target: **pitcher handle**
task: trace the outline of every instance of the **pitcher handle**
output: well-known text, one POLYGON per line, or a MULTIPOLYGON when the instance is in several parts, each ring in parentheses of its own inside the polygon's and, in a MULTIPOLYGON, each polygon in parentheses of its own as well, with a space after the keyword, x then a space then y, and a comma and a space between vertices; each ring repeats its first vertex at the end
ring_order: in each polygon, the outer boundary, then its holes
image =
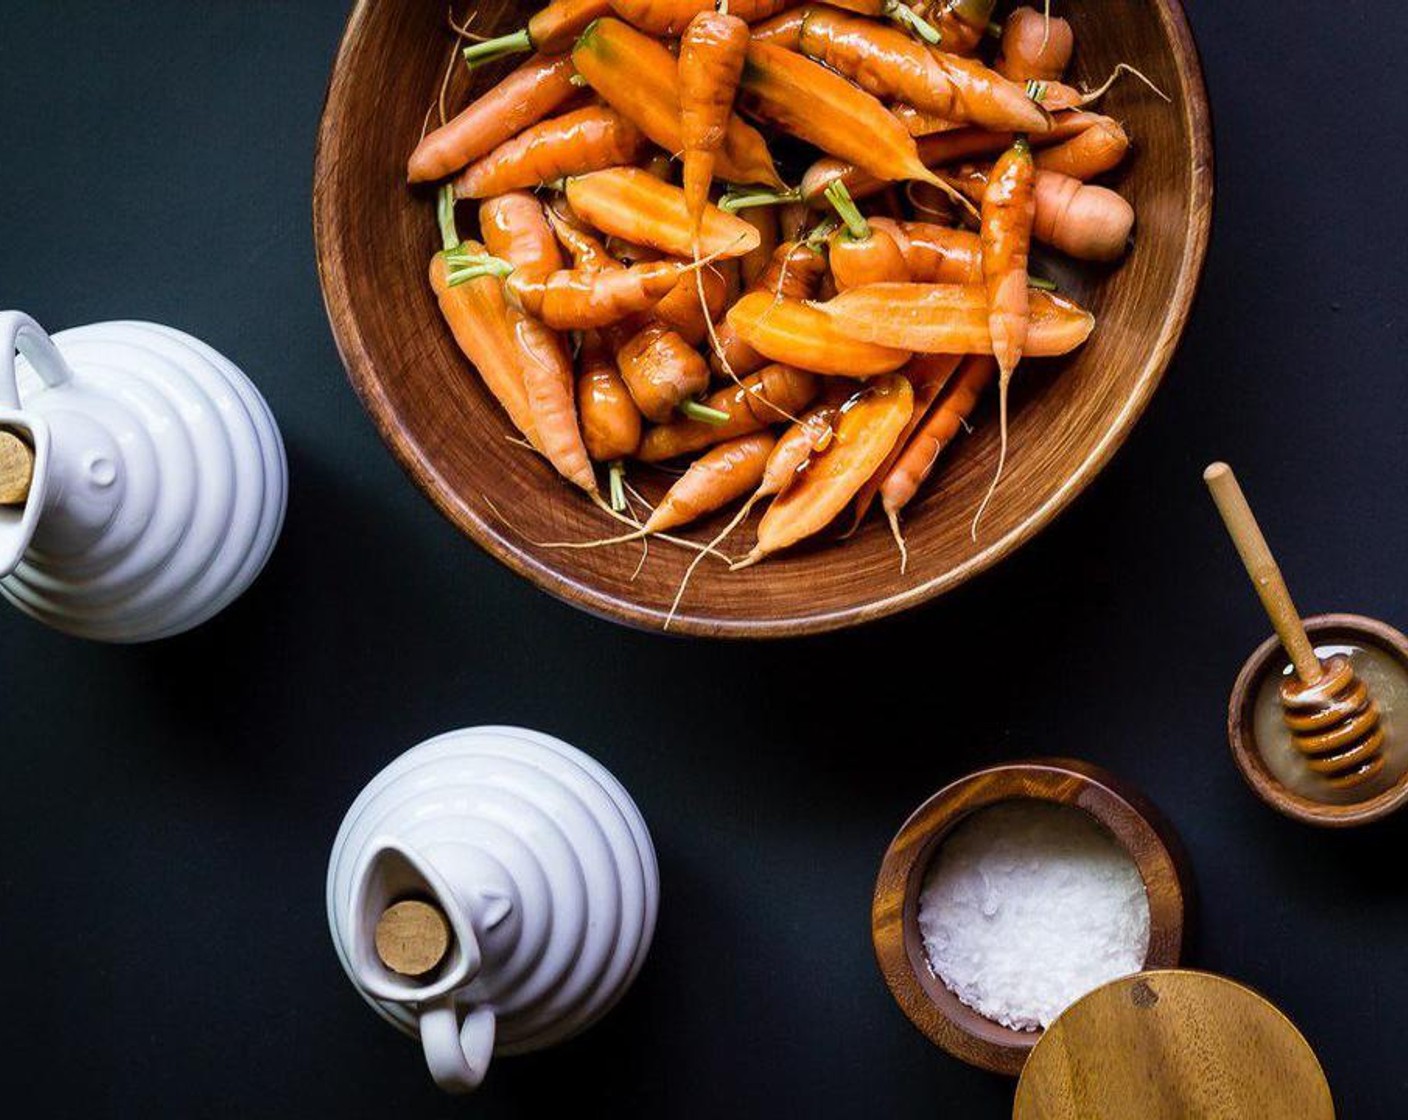
POLYGON ((72 380, 72 371, 50 337, 34 319, 20 311, 0 311, 0 404, 13 409, 20 409, 16 364, 16 352, 21 353, 45 384, 52 388, 72 380))
POLYGON ((454 1093, 468 1093, 478 1088, 485 1076, 493 1051, 496 1029, 495 1014, 487 1007, 475 1007, 460 1021, 452 993, 421 1007, 419 1029, 427 1064, 434 1080, 441 1089, 454 1093))

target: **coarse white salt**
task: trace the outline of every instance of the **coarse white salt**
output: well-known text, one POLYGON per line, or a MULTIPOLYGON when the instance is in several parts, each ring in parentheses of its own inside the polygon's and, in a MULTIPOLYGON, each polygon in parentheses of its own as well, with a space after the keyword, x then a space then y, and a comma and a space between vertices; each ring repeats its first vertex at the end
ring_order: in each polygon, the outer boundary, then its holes
POLYGON ((931 969, 963 1003, 1004 1026, 1020 1030, 1044 1028, 1072 1003, 1102 984, 1141 970, 1147 955, 1150 919, 1147 892, 1133 859, 1103 827, 1082 809, 1026 798, 994 805, 964 820, 941 844, 927 872, 919 902, 918 918, 931 969))

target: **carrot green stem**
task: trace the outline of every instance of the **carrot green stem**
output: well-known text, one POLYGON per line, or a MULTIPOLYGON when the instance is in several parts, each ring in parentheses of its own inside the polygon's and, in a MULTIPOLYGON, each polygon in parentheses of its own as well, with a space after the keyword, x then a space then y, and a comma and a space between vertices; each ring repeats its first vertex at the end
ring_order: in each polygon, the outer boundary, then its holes
POLYGON ((693 400, 687 400, 679 405, 679 409, 687 418, 708 424, 717 426, 728 422, 731 418, 728 413, 715 409, 693 400))
POLYGON ((608 473, 609 483, 609 498, 611 508, 617 512, 625 511, 627 505, 624 484, 625 467, 621 461, 617 460, 610 465, 608 473))
POLYGON ((856 205, 843 181, 837 178, 825 188, 825 196, 845 225, 851 238, 857 241, 868 240, 872 234, 867 221, 856 205))
POLYGON ((1048 90, 1048 86, 1046 82, 1035 79, 1031 79, 1026 84, 1026 92, 1030 100, 1039 104, 1044 101, 1048 90))
POLYGON ((725 194, 717 204, 720 209, 727 213, 733 214, 742 209, 772 205, 778 205, 801 201, 800 190, 794 189, 778 192, 755 191, 731 192, 725 194))
POLYGON ((985 31, 988 36, 994 39, 1000 40, 1003 35, 1003 27, 1001 23, 997 21, 989 21, 986 26, 985 31))
POLYGON ((505 277, 514 270, 512 265, 501 259, 486 255, 447 250, 444 257, 447 269, 446 284, 453 287, 483 276, 505 277))
POLYGON ((1029 287, 1045 291, 1054 291, 1058 290, 1058 286, 1056 282, 1047 278, 1029 275, 1028 280, 1029 287))
POLYGON ((499 58, 514 54, 532 51, 533 45, 526 28, 513 33, 466 46, 462 52, 465 61, 471 70, 499 58))
POLYGON ((816 225, 807 235, 803 243, 806 247, 819 252, 821 247, 838 227, 840 223, 833 217, 827 217, 816 225))
POLYGON ((446 252, 451 252, 458 248, 461 242, 455 222, 455 197, 452 184, 446 182, 437 194, 437 219, 442 238, 443 247, 446 252))
POLYGON ((1013 146, 1014 150, 1021 156, 1027 158, 1031 158, 1031 147, 1028 138, 1024 135, 1019 135, 1014 141, 1013 146))
POLYGON ((898 0, 890 0, 885 6, 885 14, 896 23, 912 32, 920 39, 933 45, 939 45, 942 40, 941 32, 917 13, 898 0))

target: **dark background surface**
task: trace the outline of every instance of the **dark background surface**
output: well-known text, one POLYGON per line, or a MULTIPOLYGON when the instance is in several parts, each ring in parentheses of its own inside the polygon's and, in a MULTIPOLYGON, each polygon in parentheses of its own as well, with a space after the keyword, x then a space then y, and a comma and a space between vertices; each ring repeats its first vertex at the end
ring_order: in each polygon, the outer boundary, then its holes
POLYGON ((7 1101, 46 1116, 539 1116, 551 1105, 624 1116, 1007 1117, 1012 1086, 935 1052, 894 1006, 871 960, 867 911, 878 858, 908 812, 942 783, 986 762, 1066 752, 1106 765, 1161 803, 1192 852, 1203 903, 1192 963, 1250 983, 1280 1003, 1318 1049, 1345 1117, 1401 1116, 1408 1026, 1408 892, 1398 871, 1408 817, 1350 835, 1320 834, 1275 816, 1243 788, 1224 745, 1225 697, 1241 661, 1267 630, 1198 480, 1209 458, 1235 460, 1306 612, 1343 608, 1408 623, 1404 381, 1405 105, 1400 77, 1408 15, 1382 3, 1194 4, 1218 128, 1218 221, 1202 296, 1178 361, 1128 446, 1071 513, 1010 563, 927 610, 850 635, 778 645, 722 645, 630 633, 558 605, 492 562, 436 515, 391 462, 346 384, 320 305, 309 222, 312 142, 345 9, 342 3, 5 1, 0 39, 0 307, 23 307, 52 330, 105 318, 147 317, 189 330, 226 352, 258 382, 282 423, 293 470, 289 520, 280 549, 252 593, 203 630, 150 648, 103 648, 52 634, 7 608, 0 620, 0 1082, 7 1101), (324 923, 324 861, 341 815, 363 782, 400 751, 443 729, 488 722, 522 723, 559 735, 601 758, 629 786, 651 823, 663 867, 663 908, 654 951, 633 993, 597 1029, 552 1053, 500 1062, 473 1103, 456 1103, 432 1089, 415 1046, 368 1011, 338 968, 324 923))

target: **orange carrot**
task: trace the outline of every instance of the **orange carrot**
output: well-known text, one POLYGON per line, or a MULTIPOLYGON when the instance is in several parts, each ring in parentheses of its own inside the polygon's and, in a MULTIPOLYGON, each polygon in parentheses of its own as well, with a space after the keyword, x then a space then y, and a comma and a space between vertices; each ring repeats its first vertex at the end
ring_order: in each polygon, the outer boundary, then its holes
MULTIPOLYGON (((830 324, 831 333, 870 343, 882 340, 904 352, 951 354, 992 353, 985 288, 975 285, 884 283, 849 289, 824 304, 805 305, 830 324)), ((1094 317, 1064 297, 1034 289, 1029 293, 1030 321, 1025 351, 1032 357, 1049 357, 1067 353, 1084 343, 1094 327, 1094 317)))
POLYGON ((630 122, 607 106, 588 106, 536 124, 500 145, 465 169, 454 183, 457 198, 482 198, 524 188, 538 186, 562 178, 634 161, 648 143, 644 135, 630 122))
POLYGON ((944 186, 920 161, 913 138, 879 101, 840 75, 807 58, 771 44, 754 42, 750 47, 741 82, 745 103, 754 113, 836 157, 842 158, 884 180, 916 179, 944 186))
POLYGON ((671 486, 645 524, 644 531, 648 533, 661 532, 689 523, 726 505, 757 487, 762 479, 776 440, 770 433, 760 432, 744 436, 713 448, 690 465, 686 473, 671 486))
POLYGON ((727 417, 723 422, 712 423, 686 418, 653 428, 645 434, 639 449, 639 458, 646 462, 663 462, 789 419, 812 402, 818 391, 817 379, 810 373, 780 364, 772 364, 746 378, 737 385, 725 387, 703 401, 703 405, 727 417))
POLYGON ((680 279, 653 308, 652 314, 678 332, 690 345, 699 346, 707 336, 706 309, 710 321, 722 315, 725 305, 725 281, 714 265, 699 269, 697 279, 694 274, 682 275, 680 279), (705 299, 702 304, 698 293, 702 286, 705 299))
POLYGON ((901 572, 907 569, 908 555, 898 516, 912 500, 925 480, 930 476, 942 452, 966 424, 983 392, 996 373, 996 362, 987 355, 966 358, 941 397, 904 447, 900 455, 884 473, 879 490, 883 508, 901 555, 901 572))
POLYGON ((528 50, 556 53, 568 50, 581 32, 590 24, 610 10, 607 0, 554 0, 531 17, 526 27, 519 31, 467 46, 462 53, 471 70, 497 58, 528 50))
POLYGON ((707 388, 710 378, 709 368, 698 352, 674 330, 664 323, 652 319, 621 344, 617 351, 618 369, 640 412, 654 423, 664 423, 672 418, 676 409, 707 388))
POLYGON ((1000 451, 993 482, 973 521, 974 540, 981 517, 1001 478, 1008 449, 1008 402, 1011 379, 1024 354, 1031 319, 1028 277, 1030 245, 1035 217, 1035 166, 1030 148, 1025 140, 1020 140, 994 164, 983 199, 981 231, 983 262, 993 354, 999 365, 999 399, 1000 451))
POLYGON ((903 257, 909 281, 923 283, 979 284, 983 282, 981 240, 976 233, 920 221, 899 221, 877 217, 868 220, 872 229, 889 235, 903 257))
POLYGON ((944 51, 964 56, 976 53, 982 43, 992 21, 995 0, 938 0, 930 5, 930 17, 941 36, 941 46, 944 51))
MULTIPOLYGON (((795 241, 785 241, 775 250, 765 270, 748 289, 748 294, 759 292, 767 293, 770 298, 808 299, 815 295, 820 280, 827 268, 826 257, 807 244, 795 241)), ((767 364, 768 359, 743 340, 731 323, 726 321, 717 328, 719 346, 711 358, 711 365, 720 373, 730 371, 736 376, 748 374, 767 364)))
POLYGON ((874 377, 897 369, 908 360, 911 352, 872 341, 857 340, 842 333, 833 314, 798 300, 779 299, 767 292, 756 292, 745 296, 727 313, 727 321, 744 341, 769 359, 823 374, 856 378, 874 377))
MULTIPOLYGON (((1038 239, 1077 259, 1104 261, 1114 261, 1126 252, 1136 216, 1131 205, 1118 194, 1104 187, 1089 185, 1059 172, 1038 170, 1035 184, 1036 214, 1033 232, 1038 239)), ((948 177, 951 184, 971 197, 980 199, 988 180, 988 170, 965 166, 948 177)))
POLYGON ((623 459, 636 453, 641 441, 642 418, 618 372, 615 361, 598 334, 591 332, 584 336, 579 357, 580 371, 576 384, 577 406, 583 440, 588 453, 594 461, 610 463, 609 473, 611 506, 618 511, 625 508, 623 459))
POLYGON ((802 53, 847 76, 876 97, 896 99, 954 121, 970 122, 987 128, 1042 133, 1052 127, 1049 115, 1027 96, 1025 89, 975 61, 929 48, 898 29, 820 6, 803 21, 798 42, 802 53))
POLYGON ((877 282, 910 280, 908 268, 898 245, 888 232, 878 229, 862 215, 842 183, 836 182, 826 193, 843 223, 829 238, 829 264, 837 291, 877 282))
POLYGON ((1122 162, 1130 148, 1130 139, 1122 125, 1109 117, 1099 117, 1089 128, 1061 144, 1041 150, 1035 156, 1036 167, 1041 170, 1058 172, 1086 182, 1111 170, 1122 162))
MULTIPOLYGON (((681 103, 677 60, 664 45, 617 19, 602 18, 587 28, 573 49, 572 58, 578 71, 607 103, 630 120, 657 146, 671 154, 683 150, 681 103)), ((716 175, 730 182, 766 184, 779 189, 783 186, 761 134, 733 114, 729 118, 722 146, 716 154, 716 175)))
POLYGON ((491 266, 458 267, 455 260, 460 256, 482 262, 484 247, 473 241, 461 241, 455 228, 453 195, 447 185, 439 194, 438 214, 444 249, 432 258, 428 275, 442 313, 459 346, 515 426, 536 448, 542 447, 527 398, 502 283, 491 266))
POLYGON ((547 218, 558 240, 572 258, 574 268, 585 271, 615 270, 623 267, 620 261, 610 254, 603 243, 573 214, 564 197, 547 208, 547 218))
POLYGON ((510 322, 520 362, 524 387, 544 455, 562 476, 593 495, 597 492, 597 483, 578 424, 574 395, 572 364, 561 336, 532 316, 510 308, 510 322))
MULTIPOLYGON (((750 34, 748 24, 736 14, 715 12, 711 4, 691 17, 680 41, 678 66, 683 158, 683 187, 693 231, 697 234, 712 183, 717 153, 722 148, 748 46, 750 34)), ((645 6, 663 8, 659 0, 645 0, 645 6)))
MULTIPOLYGON (((508 288, 523 308, 553 328, 563 330, 579 330, 605 327, 656 306, 679 285, 688 268, 684 261, 662 260, 641 263, 625 268, 598 270, 562 269, 540 277, 515 271, 507 279, 508 288)), ((687 278, 692 291, 694 280, 687 278)))
POLYGON ((915 395, 907 378, 892 373, 870 384, 842 409, 830 443, 809 462, 797 481, 774 501, 760 523, 755 548, 737 567, 749 566, 824 529, 832 522, 886 459, 911 417, 915 395))
POLYGON ((1069 64, 1074 48, 1074 35, 1068 20, 1051 17, 1028 6, 1022 6, 1010 13, 1003 23, 1001 51, 995 68, 1012 81, 1023 83, 1030 81, 1053 82, 1060 80, 1069 64))
POLYGON ((521 190, 509 192, 484 200, 479 207, 480 228, 486 246, 492 255, 509 263, 521 281, 544 279, 547 275, 565 266, 556 238, 539 201, 533 194, 521 190))
POLYGON ((910 134, 917 138, 940 133, 952 131, 963 126, 947 117, 930 111, 920 109, 902 102, 896 102, 889 106, 891 112, 905 127, 910 134))
POLYGON ((739 216, 759 231, 760 242, 757 248, 739 258, 741 282, 746 286, 752 286, 766 271, 779 244, 779 229, 777 208, 770 206, 759 206, 745 209, 739 212, 739 216))
MULTIPOLYGON (((602 232, 661 250, 675 257, 689 257, 695 248, 684 192, 635 168, 621 167, 569 179, 566 185, 567 198, 575 212, 602 232)), ((747 223, 710 205, 706 205, 698 241, 699 251, 709 256, 735 257, 745 255, 760 243, 759 232, 747 223)))
POLYGON ((433 181, 451 175, 554 111, 577 92, 571 80, 575 72, 570 57, 535 55, 472 103, 448 123, 426 135, 417 145, 408 162, 408 180, 413 183, 433 181))
MULTIPOLYGON (((612 8, 619 17, 643 32, 665 38, 679 38, 692 20, 699 15, 714 12, 715 0, 610 0, 612 8)), ((729 0, 728 13, 746 24, 769 19, 795 0, 729 0)))
POLYGON ((754 24, 751 28, 751 37, 753 42, 766 42, 790 50, 798 49, 801 25, 812 9, 806 5, 787 9, 767 20, 754 24))

